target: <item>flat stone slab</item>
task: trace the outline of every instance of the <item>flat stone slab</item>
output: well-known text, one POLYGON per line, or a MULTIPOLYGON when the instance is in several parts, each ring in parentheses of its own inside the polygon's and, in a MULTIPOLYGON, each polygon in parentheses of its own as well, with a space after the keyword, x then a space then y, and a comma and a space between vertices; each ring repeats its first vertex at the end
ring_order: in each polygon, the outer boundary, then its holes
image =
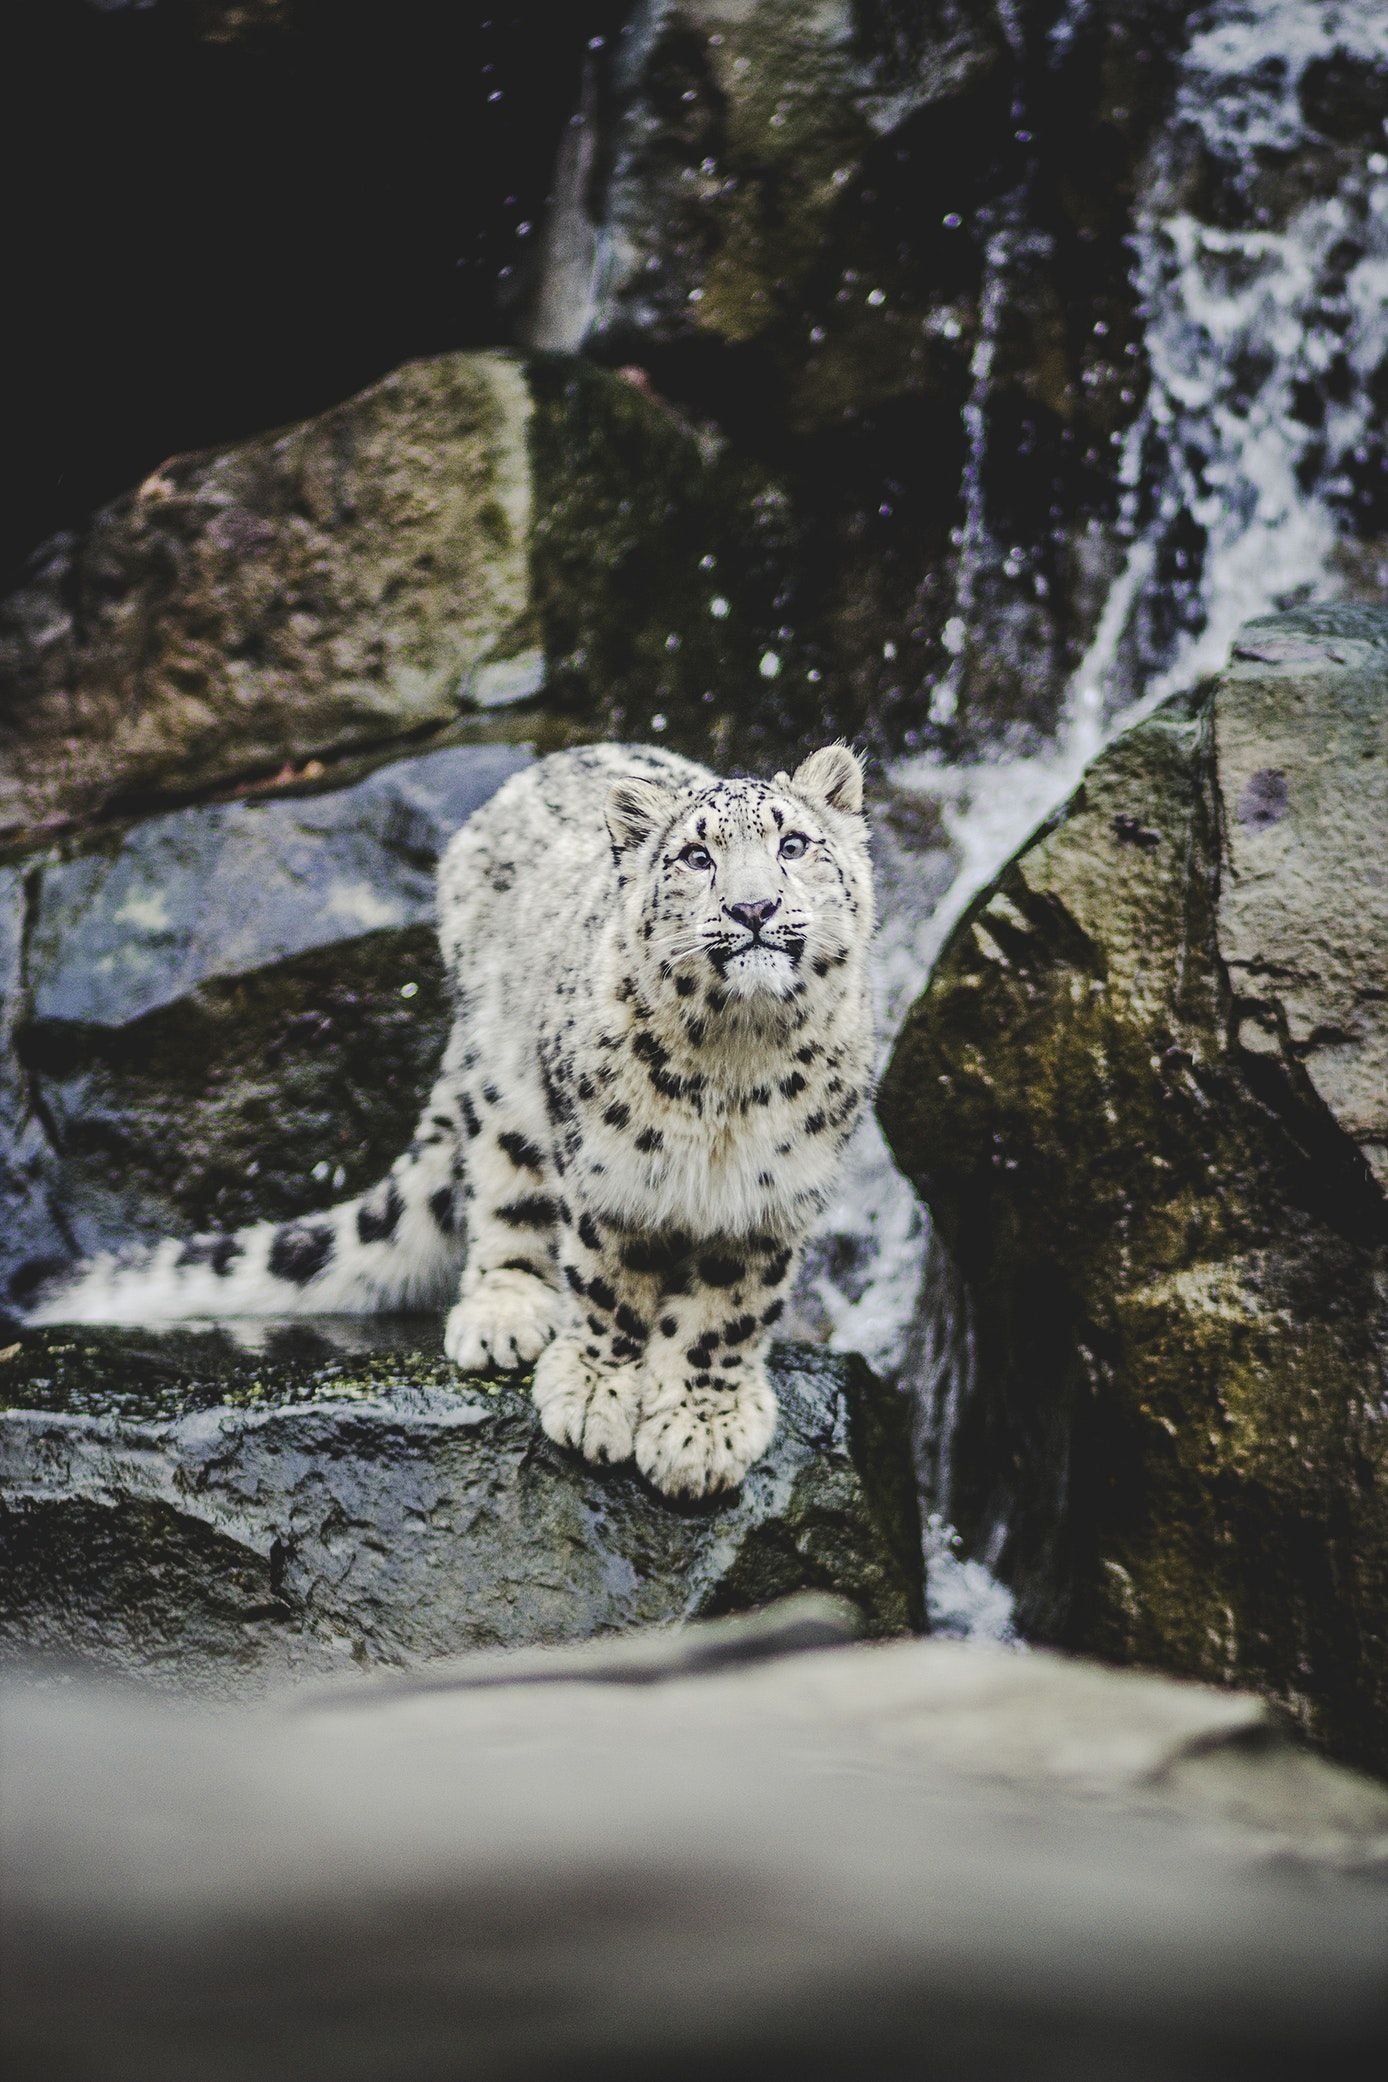
POLYGON ((631 1468, 593 1468, 546 1440, 523 1385, 462 1376, 443 1358, 435 1319, 356 1323, 328 1320, 163 1333, 59 1329, 25 1337, 0 1355, 0 1655, 48 1654, 219 1697, 261 1690, 313 1674, 377 1665, 405 1667, 462 1649, 580 1641, 621 1628, 757 1607, 798 1588, 834 1589, 851 1597, 874 1635, 922 1624, 922 1563, 903 1400, 856 1361, 801 1347, 778 1347, 773 1369, 783 1415, 774 1447, 733 1496, 685 1506, 660 1496, 631 1468))

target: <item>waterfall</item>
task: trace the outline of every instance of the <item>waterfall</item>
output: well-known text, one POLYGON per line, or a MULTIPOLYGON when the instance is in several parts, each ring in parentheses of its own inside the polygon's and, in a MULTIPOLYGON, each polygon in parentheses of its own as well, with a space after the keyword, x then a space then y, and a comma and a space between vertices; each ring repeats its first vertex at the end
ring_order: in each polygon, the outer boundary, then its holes
MULTIPOLYGON (((1261 611, 1388 584, 1388 570, 1353 538, 1355 512, 1374 498, 1388 396, 1388 151, 1318 133, 1313 116, 1333 125, 1345 81, 1388 76, 1388 10, 1380 0, 1216 0, 1193 17, 1169 119, 1155 143, 1131 242, 1151 382, 1122 448, 1118 534, 1126 549, 1069 692, 1056 741, 1038 753, 957 765, 924 756, 898 762, 886 777, 887 818, 876 839, 884 915, 877 946, 878 1029, 890 1040, 964 907, 1068 794, 1107 739, 1160 700, 1222 664, 1238 626, 1261 611), (889 808, 904 797, 942 844, 923 867, 896 835, 889 808)), ((987 1571, 988 1552, 963 1558, 948 1520, 952 1432, 974 1380, 966 1295, 870 1120, 807 1272, 805 1291, 833 1343, 854 1347, 910 1385, 915 1399, 934 1625, 941 1631, 1006 1641, 1012 1636, 1011 1598, 987 1571)), ((966 467, 977 473, 987 432, 987 386, 1011 228, 992 240, 966 420, 966 467)), ((966 638, 971 582, 987 522, 966 481, 958 597, 948 648, 957 654, 966 638)), ((949 712, 953 666, 933 695, 935 714, 949 712)), ((1055 34, 1071 33, 1079 10, 1072 3, 1055 34)))

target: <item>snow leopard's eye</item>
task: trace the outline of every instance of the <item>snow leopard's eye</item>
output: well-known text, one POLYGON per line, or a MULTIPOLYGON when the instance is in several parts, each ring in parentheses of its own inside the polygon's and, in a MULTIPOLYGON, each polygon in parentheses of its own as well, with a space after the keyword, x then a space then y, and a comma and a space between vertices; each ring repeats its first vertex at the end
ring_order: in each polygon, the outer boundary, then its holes
POLYGON ((781 859, 794 860, 801 858, 808 849, 809 841, 806 835, 796 832, 785 834, 780 844, 779 852, 781 859))
POLYGON ((687 866, 697 871, 705 871, 711 868, 713 864, 712 857, 707 848, 695 843, 686 846, 679 855, 680 860, 687 866))

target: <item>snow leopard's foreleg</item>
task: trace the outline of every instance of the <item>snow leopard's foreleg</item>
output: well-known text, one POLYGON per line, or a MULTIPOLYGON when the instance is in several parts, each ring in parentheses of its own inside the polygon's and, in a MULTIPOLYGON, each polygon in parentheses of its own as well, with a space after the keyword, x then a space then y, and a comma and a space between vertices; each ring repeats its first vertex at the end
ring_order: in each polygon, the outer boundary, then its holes
POLYGON ((444 1343, 447 1356, 463 1370, 514 1369, 537 1359, 566 1317, 558 1263, 559 1198, 551 1162, 543 1142, 543 1107, 536 1094, 505 1095, 493 1082, 461 1080, 454 1096, 463 1132, 459 1211, 466 1235, 466 1258, 456 1302, 446 1321, 444 1343))
POLYGON ((696 1242, 683 1234, 642 1235, 587 1212, 563 1233, 564 1270, 580 1315, 579 1330, 556 1340, 537 1367, 534 1394, 546 1432, 592 1459, 620 1460, 634 1455, 643 1472, 666 1493, 698 1495, 735 1485, 771 1442, 777 1405, 764 1368, 764 1345, 783 1311, 796 1257, 793 1248, 770 1235, 696 1242))
POLYGON ((666 1293, 645 1367, 641 1421, 635 1436, 635 1458, 640 1469, 662 1492, 698 1496, 737 1485, 770 1444, 776 1428, 777 1403, 765 1369, 764 1351, 773 1328, 783 1313, 796 1262, 796 1249, 778 1238, 756 1235, 707 1242, 690 1254, 684 1290, 666 1293))

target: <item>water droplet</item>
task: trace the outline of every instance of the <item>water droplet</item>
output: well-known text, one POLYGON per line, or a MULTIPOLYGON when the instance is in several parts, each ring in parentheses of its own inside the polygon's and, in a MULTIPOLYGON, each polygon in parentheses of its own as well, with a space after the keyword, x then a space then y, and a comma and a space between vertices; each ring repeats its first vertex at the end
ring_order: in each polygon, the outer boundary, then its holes
POLYGON ((311 1175, 315 1181, 322 1182, 329 1177, 331 1167, 326 1160, 321 1160, 312 1167, 311 1175))
POLYGON ((957 657, 964 649, 967 633, 963 617, 952 616, 945 623, 941 632, 941 642, 946 651, 957 657))
POLYGON ((875 288, 868 293, 866 301, 870 306, 878 307, 886 303, 886 293, 879 288, 875 288))
POLYGON ((771 680, 777 677, 781 670, 781 659, 776 652, 768 650, 762 654, 759 664, 760 675, 767 680, 771 680))
POLYGON ((730 611, 730 602, 723 596, 717 595, 712 597, 709 603, 709 612, 713 618, 721 620, 726 618, 730 611))
POLYGON ((700 558, 699 569, 706 571, 714 570, 716 563, 716 557, 711 553, 707 553, 700 558))
POLYGON ((668 719, 664 713, 655 713, 650 720, 650 728, 653 733, 658 734, 665 732, 668 727, 668 719))
POLYGON ((410 980, 400 987, 400 996, 405 999, 411 999, 417 995, 419 987, 418 983, 410 980))
POLYGON ((942 221, 944 226, 951 229, 959 228, 962 222, 962 218, 958 213, 950 212, 945 215, 942 221))
POLYGON ((672 632, 665 638, 665 649, 669 652, 678 651, 681 647, 681 638, 678 633, 672 632))
POLYGON ((697 303, 702 301, 704 297, 704 292, 703 288, 697 286, 688 292, 687 301, 691 303, 697 303))
POLYGON ((882 644, 882 654, 885 659, 891 660, 897 657, 897 646, 895 642, 889 639, 882 644))

